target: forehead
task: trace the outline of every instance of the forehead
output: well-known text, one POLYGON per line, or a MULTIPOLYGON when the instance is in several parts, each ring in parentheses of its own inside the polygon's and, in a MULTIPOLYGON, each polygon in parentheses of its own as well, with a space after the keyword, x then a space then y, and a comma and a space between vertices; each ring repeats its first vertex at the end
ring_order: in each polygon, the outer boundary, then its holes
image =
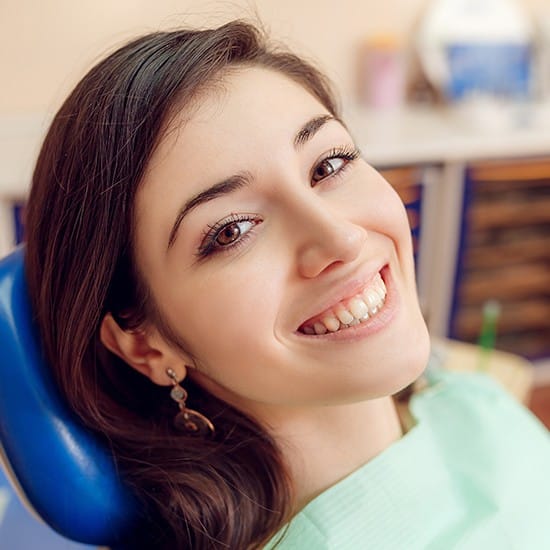
MULTIPOLYGON (((143 196, 157 193, 162 188, 162 193, 192 194, 204 187, 237 172, 250 169, 247 165, 260 156, 272 157, 273 151, 291 147, 294 134, 302 124, 312 117, 328 112, 318 99, 301 85, 283 74, 269 69, 253 67, 232 68, 211 86, 207 86, 194 100, 191 105, 180 110, 172 119, 150 160, 137 196, 136 211, 138 215, 143 208, 143 196)), ((152 203, 147 199, 146 203, 148 211, 152 203)))
POLYGON ((217 156, 224 151, 230 154, 232 149, 242 148, 249 142, 257 143, 260 136, 267 137, 272 136, 274 143, 277 137, 285 137, 296 125, 304 122, 308 115, 317 115, 327 111, 320 101, 301 85, 280 72, 258 67, 233 67, 211 86, 207 86, 194 100, 191 105, 181 109, 172 120, 150 162, 149 172, 156 167, 172 153, 181 153, 185 151, 208 154, 213 152, 217 156))

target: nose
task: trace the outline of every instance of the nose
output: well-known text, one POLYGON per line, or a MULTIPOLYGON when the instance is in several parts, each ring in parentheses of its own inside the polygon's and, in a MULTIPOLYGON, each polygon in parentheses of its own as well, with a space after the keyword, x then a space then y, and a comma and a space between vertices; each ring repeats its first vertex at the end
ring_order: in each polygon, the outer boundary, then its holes
POLYGON ((301 214, 301 231, 303 235, 298 246, 297 255, 298 271, 302 277, 313 278, 339 265, 352 262, 359 256, 367 237, 366 229, 341 216, 336 216, 335 213, 322 207, 309 209, 309 215, 301 214))

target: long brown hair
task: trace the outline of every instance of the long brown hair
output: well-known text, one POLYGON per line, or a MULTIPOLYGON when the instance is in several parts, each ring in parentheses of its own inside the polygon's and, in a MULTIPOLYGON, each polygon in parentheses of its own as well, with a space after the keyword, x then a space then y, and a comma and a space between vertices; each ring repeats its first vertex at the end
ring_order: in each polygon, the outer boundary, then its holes
POLYGON ((109 311, 124 329, 136 328, 146 320, 158 322, 158 313, 147 288, 136 269, 133 254, 133 212, 135 195, 149 160, 176 110, 184 108, 229 66, 243 64, 267 67, 285 74, 304 86, 335 116, 337 108, 328 82, 313 66, 292 54, 269 46, 261 30, 237 20, 212 30, 181 30, 148 34, 122 47, 89 71, 64 103, 52 123, 37 161, 27 213, 27 273, 30 293, 46 353, 57 382, 71 406, 87 426, 98 433, 110 446, 125 480, 142 499, 149 521, 149 547, 207 549, 219 548, 242 549, 256 547, 267 541, 290 517, 292 506, 291 485, 278 447, 263 426, 191 383, 189 404, 214 420, 217 434, 213 439, 192 438, 175 432, 171 423, 175 411, 166 388, 157 387, 105 349, 99 339, 99 329, 103 316, 109 311))

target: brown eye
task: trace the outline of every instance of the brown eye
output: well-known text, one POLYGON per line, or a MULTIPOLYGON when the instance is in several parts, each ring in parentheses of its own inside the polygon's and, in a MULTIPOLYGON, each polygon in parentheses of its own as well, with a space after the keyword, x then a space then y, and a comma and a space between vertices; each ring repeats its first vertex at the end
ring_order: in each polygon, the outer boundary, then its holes
POLYGON ((341 158, 329 158, 322 161, 316 166, 312 175, 313 182, 318 182, 330 176, 336 172, 341 169, 345 162, 345 160, 341 158))
POLYGON ((238 239, 241 234, 240 222, 233 222, 222 229, 217 235, 215 240, 217 244, 221 246, 225 246, 230 244, 238 239))
POLYGON ((230 251, 234 248, 244 243, 253 233, 253 228, 262 223, 262 219, 256 214, 232 214, 227 219, 221 220, 209 228, 198 248, 197 254, 199 258, 204 258, 219 251, 230 251))
POLYGON ((252 228, 255 222, 250 220, 244 220, 240 221, 235 221, 227 224, 217 233, 214 240, 217 246, 221 247, 231 245, 237 241, 252 228))

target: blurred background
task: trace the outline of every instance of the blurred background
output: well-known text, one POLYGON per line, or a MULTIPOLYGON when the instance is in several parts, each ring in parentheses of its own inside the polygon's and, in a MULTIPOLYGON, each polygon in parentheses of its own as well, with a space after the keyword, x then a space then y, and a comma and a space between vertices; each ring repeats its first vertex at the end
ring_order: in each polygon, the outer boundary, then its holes
MULTIPOLYGON (((24 204, 38 148, 49 121, 67 94, 91 65, 117 46, 139 33, 181 26, 213 26, 238 16, 262 22, 274 38, 314 61, 334 80, 340 92, 345 116, 364 155, 394 185, 407 205, 417 258, 418 284, 422 305, 440 360, 453 363, 457 368, 490 370, 550 427, 550 3, 546 0, 342 0, 335 2, 312 0, 203 1, 199 0, 18 0, 0 0, 0 257, 24 237, 24 204), (456 341, 476 345, 464 347, 456 341)), ((9 500, 2 492, 0 481, 0 521, 9 500)), ((56 540, 54 548, 73 547, 56 540)))

